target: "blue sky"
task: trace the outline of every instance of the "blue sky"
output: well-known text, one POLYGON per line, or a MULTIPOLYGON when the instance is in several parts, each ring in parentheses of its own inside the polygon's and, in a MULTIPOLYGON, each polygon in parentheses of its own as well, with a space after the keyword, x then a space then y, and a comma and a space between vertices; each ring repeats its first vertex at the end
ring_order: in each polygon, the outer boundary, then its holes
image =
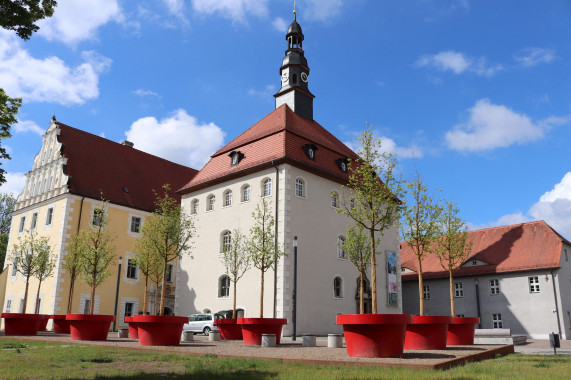
MULTIPOLYGON (((315 95, 313 118, 343 141, 351 144, 368 121, 389 151, 398 154, 401 172, 408 177, 417 168, 431 188, 442 189, 441 196, 458 202, 463 217, 474 229, 541 219, 571 239, 571 176, 569 143, 571 120, 571 22, 571 2, 566 0, 535 1, 527 0, 404 0, 400 1, 346 0, 298 0, 298 20, 305 34, 304 49, 310 67, 309 88, 315 95)), ((59 121, 118 142, 128 138, 136 148, 200 169, 210 154, 274 109, 274 94, 280 86, 279 68, 286 48, 285 32, 292 19, 292 0, 166 0, 160 1, 60 0, 53 17, 42 22, 40 31, 28 41, 19 40, 12 32, 0 31, 0 84, 10 96, 23 96, 23 104, 11 139, 1 142, 9 147, 13 160, 2 163, 10 179, 0 190, 19 194, 52 114, 59 121)))

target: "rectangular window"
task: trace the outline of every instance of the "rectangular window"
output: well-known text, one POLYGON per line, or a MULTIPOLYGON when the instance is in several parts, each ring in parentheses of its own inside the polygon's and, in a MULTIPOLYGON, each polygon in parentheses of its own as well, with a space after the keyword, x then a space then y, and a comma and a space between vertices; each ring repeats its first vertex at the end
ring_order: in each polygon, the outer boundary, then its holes
POLYGON ((53 206, 52 208, 48 208, 46 216, 46 220, 45 225, 47 226, 52 224, 53 214, 53 206))
POLYGON ((22 216, 20 220, 19 231, 19 232, 23 232, 25 227, 25 221, 26 217, 24 216, 22 216))
POLYGON ((501 314, 492 314, 492 318, 493 326, 494 329, 503 328, 503 325, 502 318, 501 314))
POLYGON ((166 279, 167 282, 172 282, 172 272, 173 266, 172 264, 168 264, 167 268, 166 279))
POLYGON ((128 260, 127 271, 127 278, 136 279, 136 273, 137 269, 136 262, 134 259, 130 259, 128 260))
POLYGON ((31 230, 35 230, 37 225, 37 223, 38 213, 36 212, 37 213, 33 213, 32 216, 30 227, 31 230))
POLYGON ((93 212, 93 216, 92 223, 93 226, 100 226, 103 221, 104 213, 104 211, 103 210, 99 208, 95 208, 93 212))
POLYGON ((537 276, 533 276, 528 278, 529 282, 529 289, 530 293, 540 293, 539 280, 537 276))
POLYGON ((251 189, 249 185, 247 185, 243 187, 242 193, 242 200, 243 202, 247 202, 250 201, 250 191, 251 189))
POLYGON ((84 305, 83 314, 89 314, 90 303, 90 299, 86 299, 84 305))
POLYGON ((343 245, 345 242, 345 238, 341 237, 338 237, 337 242, 337 246, 338 258, 341 259, 347 259, 345 249, 344 251, 343 245))
MULTIPOLYGON (((126 303, 125 304, 125 310, 124 317, 129 317, 133 316, 133 310, 134 304, 129 302, 128 302, 126 303)), ((125 323, 125 320, 124 321, 125 323)))
POLYGON ((17 268, 17 263, 15 260, 12 264, 12 271, 11 276, 13 277, 17 275, 18 267, 17 268))
POLYGON ((455 282, 454 285, 454 297, 457 298, 463 298, 463 283, 461 282, 455 282))
POLYGON ((426 300, 430 300, 430 286, 428 285, 423 285, 423 298, 426 300))
POLYGON ((141 219, 140 217, 132 216, 131 219, 131 229, 130 227, 131 232, 136 233, 140 233, 141 219))
POLYGON ((9 298, 6 302, 6 307, 5 312, 7 313, 11 313, 12 300, 10 299, 9 298))
POLYGON ((491 280, 490 281, 490 295, 499 295, 500 292, 499 281, 498 279, 493 279, 491 280))

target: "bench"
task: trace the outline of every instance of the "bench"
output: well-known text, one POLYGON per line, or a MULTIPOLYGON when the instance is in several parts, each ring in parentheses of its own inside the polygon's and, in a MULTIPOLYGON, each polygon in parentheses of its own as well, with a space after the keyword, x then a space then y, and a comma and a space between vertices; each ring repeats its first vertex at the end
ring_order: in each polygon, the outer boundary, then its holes
POLYGON ((486 345, 489 344, 507 344, 520 345, 526 343, 527 335, 512 335, 510 329, 505 329, 475 329, 474 344, 486 345))

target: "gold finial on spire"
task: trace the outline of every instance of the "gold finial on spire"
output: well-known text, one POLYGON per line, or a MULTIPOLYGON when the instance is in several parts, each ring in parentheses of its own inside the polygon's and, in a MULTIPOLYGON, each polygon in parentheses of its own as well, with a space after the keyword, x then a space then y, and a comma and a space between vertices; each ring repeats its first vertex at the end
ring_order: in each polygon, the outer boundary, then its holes
POLYGON ((294 0, 294 8, 293 12, 294 16, 294 22, 296 19, 296 12, 297 14, 296 7, 296 0, 294 0))

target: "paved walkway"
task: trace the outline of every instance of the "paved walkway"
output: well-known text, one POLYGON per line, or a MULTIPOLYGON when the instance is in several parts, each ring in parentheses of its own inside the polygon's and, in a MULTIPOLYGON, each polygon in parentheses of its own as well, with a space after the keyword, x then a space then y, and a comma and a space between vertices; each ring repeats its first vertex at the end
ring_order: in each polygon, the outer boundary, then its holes
MULTIPOLYGON (((549 340, 533 339, 528 339, 526 344, 522 345, 518 345, 514 346, 515 351, 516 353, 535 354, 553 354, 554 352, 553 348, 551 348, 549 340)), ((561 340, 560 343, 561 347, 557 349, 557 354, 571 355, 571 340, 561 340)))

